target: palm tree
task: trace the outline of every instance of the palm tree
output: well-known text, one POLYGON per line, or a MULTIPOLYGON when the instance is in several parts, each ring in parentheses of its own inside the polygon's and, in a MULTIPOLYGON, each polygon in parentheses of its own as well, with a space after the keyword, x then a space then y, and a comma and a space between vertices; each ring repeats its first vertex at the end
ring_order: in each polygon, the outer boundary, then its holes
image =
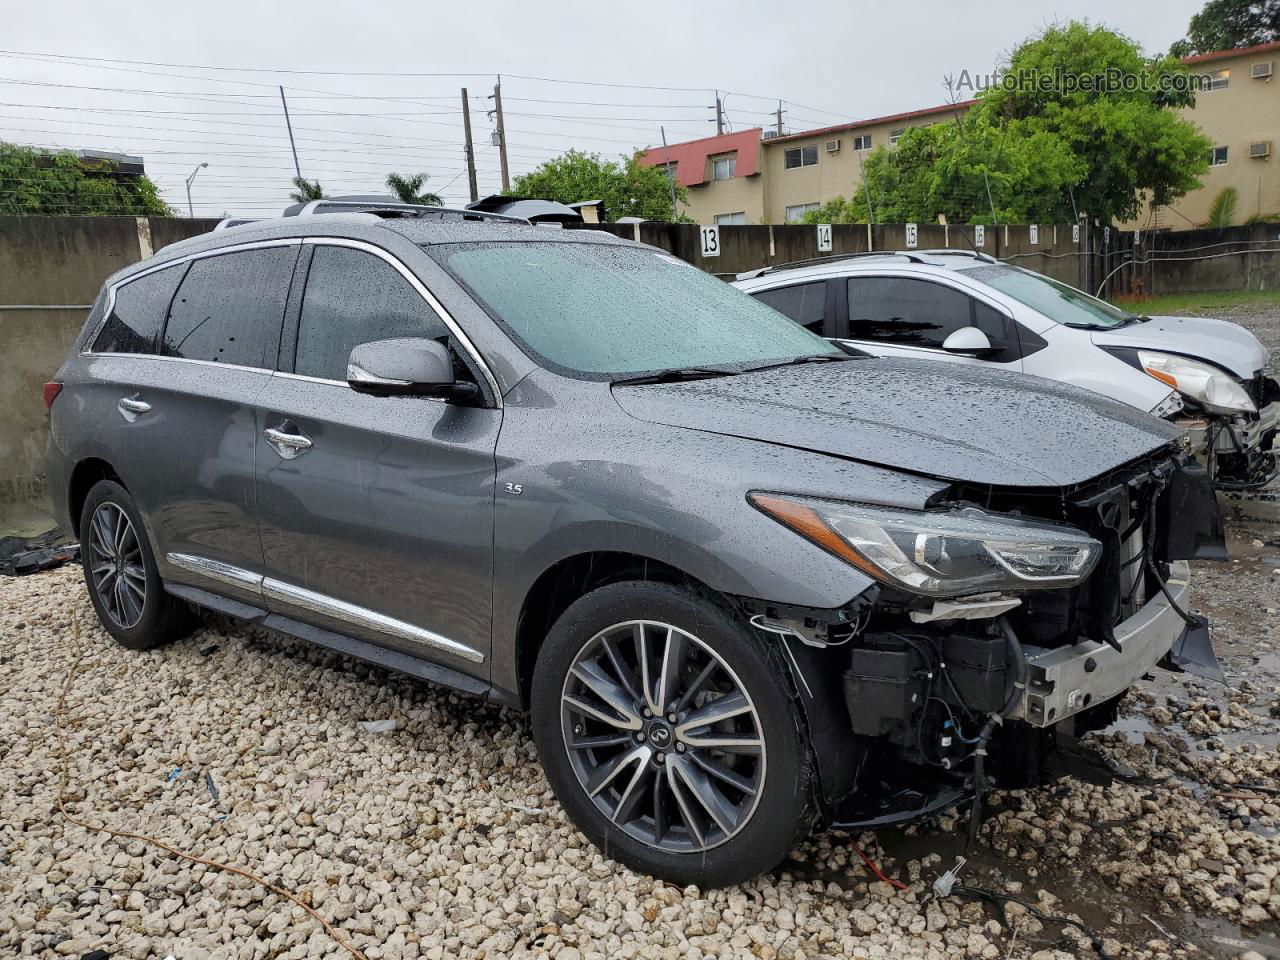
POLYGON ((1237 190, 1233 187, 1225 187, 1216 196, 1212 203, 1205 226, 1211 228, 1222 228, 1230 226, 1235 218, 1238 198, 1237 190))
POLYGON ((429 175, 421 173, 406 177, 391 172, 386 179, 386 186, 404 203, 409 204, 441 206, 443 202, 440 196, 433 192, 420 192, 428 179, 429 175))
POLYGON ((309 181, 298 175, 291 181, 296 190, 289 195, 294 202, 303 203, 316 200, 326 199, 323 189, 319 181, 309 181))

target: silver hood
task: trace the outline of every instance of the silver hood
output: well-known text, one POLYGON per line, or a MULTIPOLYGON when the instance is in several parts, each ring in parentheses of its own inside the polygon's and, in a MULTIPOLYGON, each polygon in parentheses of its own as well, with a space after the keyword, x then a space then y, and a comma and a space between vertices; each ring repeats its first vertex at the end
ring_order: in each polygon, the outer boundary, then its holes
POLYGON ((1091 335, 1092 342, 1100 346, 1130 347, 1169 352, 1205 361, 1228 371, 1243 380, 1250 380, 1266 367, 1269 357, 1268 351, 1252 333, 1237 324, 1222 320, 1194 317, 1159 316, 1112 330, 1093 331, 1091 335))

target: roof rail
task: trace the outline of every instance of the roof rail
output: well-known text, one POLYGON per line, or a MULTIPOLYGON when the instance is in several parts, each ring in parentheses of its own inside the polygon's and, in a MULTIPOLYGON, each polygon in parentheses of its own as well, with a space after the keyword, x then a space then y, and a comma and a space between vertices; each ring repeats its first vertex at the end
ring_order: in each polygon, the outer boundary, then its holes
POLYGON ((991 263, 1000 263, 997 259, 987 254, 974 250, 969 250, 957 248, 935 248, 917 252, 929 255, 945 255, 964 256, 991 263))
POLYGON ((225 218, 213 227, 214 232, 249 223, 259 222, 259 218, 225 218))
POLYGON ((310 201, 296 209, 292 207, 286 210, 282 216, 310 216, 328 212, 364 212, 376 214, 385 213, 390 215, 445 218, 454 216, 466 219, 500 221, 527 225, 531 222, 525 218, 470 209, 417 204, 375 201, 343 200, 329 200, 323 199, 310 201))
POLYGON ((913 251, 900 251, 885 250, 881 251, 864 251, 840 254, 836 254, 770 265, 736 275, 738 280, 751 279, 774 271, 801 267, 818 265, 852 259, 871 257, 901 256, 906 257, 917 263, 924 263, 913 251))

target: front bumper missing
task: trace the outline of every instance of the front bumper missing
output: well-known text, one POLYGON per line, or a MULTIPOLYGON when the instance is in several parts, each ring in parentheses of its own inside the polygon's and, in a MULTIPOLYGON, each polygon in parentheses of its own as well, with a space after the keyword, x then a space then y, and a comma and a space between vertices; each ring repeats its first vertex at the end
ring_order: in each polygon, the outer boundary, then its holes
MULTIPOLYGON (((1102 642, 1089 640, 1070 646, 1051 648, 1025 646, 1029 670, 1027 692, 1011 716, 1024 720, 1033 726, 1046 727, 1120 694, 1156 665, 1183 635, 1186 623, 1160 591, 1139 610, 1116 626, 1114 633, 1119 649, 1102 642)), ((1174 561, 1169 564, 1168 590, 1180 608, 1187 610, 1189 598, 1189 567, 1186 561, 1174 561)))
POLYGON ((1216 486, 1227 488, 1252 488, 1267 485, 1277 474, 1276 453, 1280 452, 1275 438, 1280 427, 1280 401, 1274 401, 1262 407, 1255 418, 1220 416, 1188 428, 1187 433, 1195 457, 1207 466, 1210 457, 1217 461, 1213 470, 1216 486))

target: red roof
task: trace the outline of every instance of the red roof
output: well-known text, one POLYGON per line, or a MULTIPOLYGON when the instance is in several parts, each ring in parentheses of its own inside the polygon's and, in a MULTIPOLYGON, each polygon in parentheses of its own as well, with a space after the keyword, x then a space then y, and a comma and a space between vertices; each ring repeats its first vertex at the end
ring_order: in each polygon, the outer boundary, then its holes
POLYGON ((1270 51, 1280 50, 1280 41, 1274 41, 1268 43, 1247 47, 1216 51, 1189 57, 1183 58, 1184 64, 1191 64, 1248 55, 1257 54, 1270 51))
POLYGON ((661 146, 647 150, 637 159, 640 164, 651 166, 663 166, 668 160, 676 166, 676 182, 683 186, 695 186, 705 182, 706 161, 708 157, 737 151, 734 176, 741 177, 750 176, 756 173, 757 150, 761 139, 761 128, 756 128, 674 144, 666 148, 661 146))
POLYGON ((964 110, 977 103, 977 99, 939 106, 825 127, 772 138, 767 142, 774 143, 861 128, 884 123, 955 111, 964 110))

